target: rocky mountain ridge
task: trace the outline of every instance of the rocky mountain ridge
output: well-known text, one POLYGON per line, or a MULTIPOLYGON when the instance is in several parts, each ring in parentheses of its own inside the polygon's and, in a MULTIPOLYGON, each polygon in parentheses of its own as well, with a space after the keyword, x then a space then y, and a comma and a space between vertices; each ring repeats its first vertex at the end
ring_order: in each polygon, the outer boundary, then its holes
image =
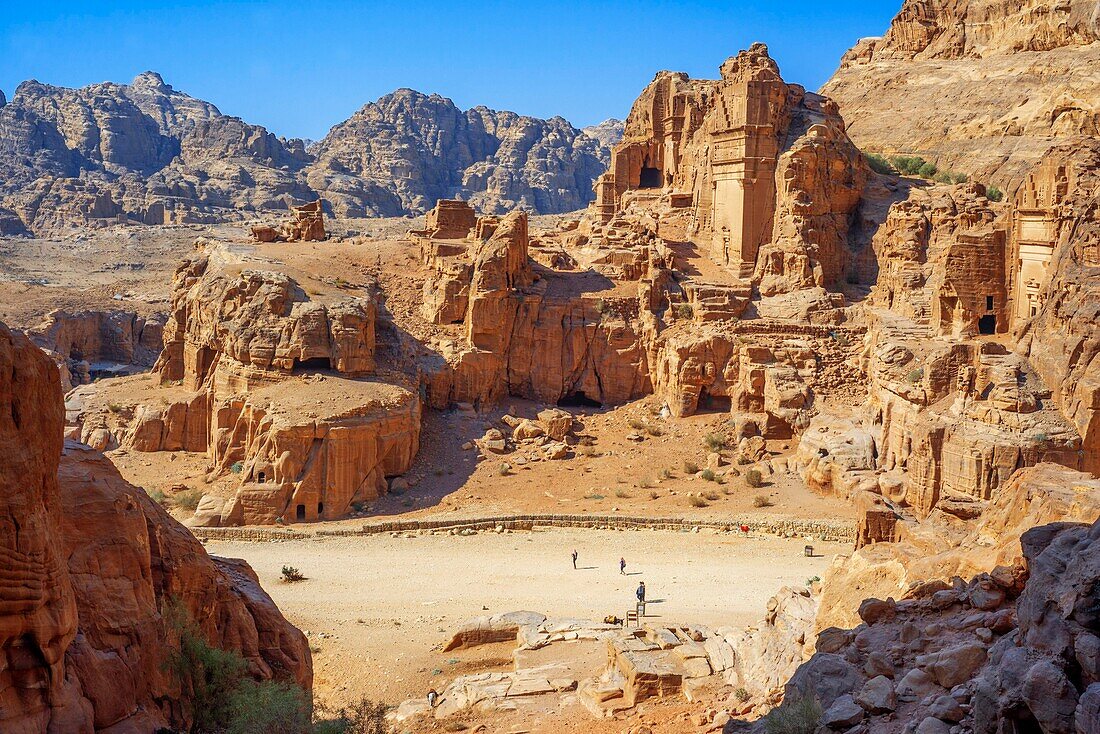
POLYGON ((556 213, 582 208, 592 197, 591 182, 604 170, 616 129, 613 121, 583 132, 559 117, 546 120, 480 107, 462 112, 447 98, 402 89, 369 104, 308 149, 304 140, 280 138, 262 127, 223 114, 213 105, 175 90, 154 72, 145 72, 128 84, 107 82, 76 89, 53 86, 30 80, 20 85, 10 101, 0 100, 0 235, 43 233, 69 226, 133 220, 147 224, 208 223, 231 220, 320 198, 330 201, 336 214, 347 216, 395 216, 426 211, 437 198, 463 197, 489 213, 521 207, 536 213, 556 213))

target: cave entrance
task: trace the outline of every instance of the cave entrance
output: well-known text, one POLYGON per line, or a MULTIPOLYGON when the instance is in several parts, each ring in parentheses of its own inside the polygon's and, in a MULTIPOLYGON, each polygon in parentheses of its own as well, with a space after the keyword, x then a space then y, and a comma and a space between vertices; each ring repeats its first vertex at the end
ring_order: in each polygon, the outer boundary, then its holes
POLYGON ((331 360, 327 357, 315 357, 303 360, 295 359, 293 365, 292 372, 296 374, 328 370, 332 370, 331 360))
POLYGON ((703 388, 700 393, 697 405, 696 414, 711 413, 720 413, 727 414, 732 412, 732 400, 729 396, 721 394, 712 394, 703 388))
POLYGON ((593 399, 586 395, 585 391, 575 391, 562 396, 557 402, 557 406, 562 407, 603 408, 602 402, 593 399))
POLYGON ((979 317, 978 326, 979 333, 983 335, 992 335, 996 333, 997 327, 996 315, 990 314, 979 317))
POLYGON ((661 188, 662 184, 662 178, 660 169, 649 167, 642 167, 640 172, 638 188, 642 189, 661 188))
POLYGON ((320 501, 317 506, 317 508, 318 518, 322 518, 324 514, 324 504, 320 501))
POLYGON ((266 477, 265 472, 261 471, 257 473, 257 482, 260 483, 265 483, 266 479, 266 477))
POLYGON ((296 508, 296 520, 300 521, 304 521, 306 518, 306 508, 304 504, 299 504, 296 508))

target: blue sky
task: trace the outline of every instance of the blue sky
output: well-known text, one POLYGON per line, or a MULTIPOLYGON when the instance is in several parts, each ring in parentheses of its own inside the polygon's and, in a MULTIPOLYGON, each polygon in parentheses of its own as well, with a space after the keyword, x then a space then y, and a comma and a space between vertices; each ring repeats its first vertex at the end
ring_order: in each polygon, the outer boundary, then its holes
POLYGON ((144 70, 157 70, 174 88, 216 104, 224 112, 266 126, 279 135, 319 138, 365 103, 401 86, 443 94, 464 109, 478 104, 543 117, 559 114, 580 126, 626 115, 634 98, 659 69, 683 70, 695 77, 715 78, 721 61, 757 40, 767 42, 786 79, 816 89, 834 72, 841 54, 860 37, 883 34, 902 0, 738 0, 686 2, 647 0, 578 3, 506 2, 322 2, 272 0, 268 2, 128 0, 79 2, 18 3, 0 12, 0 88, 10 97, 19 82, 31 78, 56 85, 78 86, 101 81, 128 81, 144 70))

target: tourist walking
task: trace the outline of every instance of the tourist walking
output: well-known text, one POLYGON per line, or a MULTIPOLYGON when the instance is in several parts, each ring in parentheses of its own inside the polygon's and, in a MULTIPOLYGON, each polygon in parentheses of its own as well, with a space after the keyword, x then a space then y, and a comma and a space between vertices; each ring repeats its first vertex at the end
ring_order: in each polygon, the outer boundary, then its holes
POLYGON ((576 549, 574 549, 572 553, 572 559, 573 567, 576 571, 577 567, 578 553, 576 549))
POLYGON ((645 604, 646 591, 645 584, 643 580, 640 584, 636 591, 636 596, 639 602, 645 604))
POLYGON ((621 557, 619 562, 620 568, 620 574, 625 576, 625 572, 626 564, 625 558, 621 557))

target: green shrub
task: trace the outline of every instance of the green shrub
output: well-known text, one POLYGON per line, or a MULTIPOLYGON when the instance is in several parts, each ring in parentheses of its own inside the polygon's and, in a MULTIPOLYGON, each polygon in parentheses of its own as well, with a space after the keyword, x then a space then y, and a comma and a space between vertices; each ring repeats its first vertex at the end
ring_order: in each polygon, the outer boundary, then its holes
POLYGON ((243 470, 243 462, 238 461, 233 463, 230 467, 230 471, 235 474, 240 474, 243 470))
POLYGON ((260 683, 245 678, 228 696, 229 725, 225 728, 226 734, 302 734, 311 730, 309 706, 301 689, 290 683, 268 681, 260 683))
POLYGON ((885 157, 879 154, 873 153, 864 153, 865 157, 869 166, 874 172, 887 175, 898 173, 885 157))
POLYGON ((688 460, 683 461, 683 469, 686 474, 693 475, 699 472, 699 466, 695 462, 688 460))
POLYGON ((284 582, 291 583, 305 580, 306 578, 296 567, 284 565, 281 570, 281 577, 284 582))
POLYGON ((149 497, 158 504, 164 505, 169 501, 166 495, 161 489, 155 489, 151 490, 147 490, 149 497))
POLYGON ((717 452, 726 449, 728 445, 728 441, 724 435, 716 433, 708 433, 704 438, 704 444, 710 452, 717 452))
POLYGON ((616 489, 615 494, 616 498, 627 499, 631 498, 631 495, 623 489, 616 489))
POLYGON ((636 431, 644 431, 648 428, 648 424, 643 420, 636 418, 631 418, 628 422, 629 426, 636 431))
POLYGON ((202 490, 192 489, 179 492, 172 497, 172 502, 178 507, 192 511, 196 509, 203 496, 202 490))
POLYGON ((920 382, 924 376, 924 372, 923 368, 916 368, 908 373, 907 378, 910 383, 915 384, 920 382))
POLYGON ((672 472, 669 468, 665 467, 659 470, 659 478, 662 480, 667 480, 672 478, 672 472))
POLYGON ((683 320, 691 319, 693 315, 693 310, 690 304, 684 303, 674 305, 673 310, 674 315, 679 319, 685 319, 683 320))
POLYGON ((773 505, 773 503, 769 497, 765 495, 756 495, 753 499, 753 503, 754 507, 761 508, 768 507, 773 505))
POLYGON ((709 506, 706 499, 701 496, 695 495, 691 495, 689 498, 689 503, 692 507, 701 508, 709 506))
POLYGON ((778 708, 769 713, 765 720, 765 731, 769 734, 813 734, 819 724, 823 713, 820 704, 813 698, 808 696, 786 701, 778 708))
POLYGON ((987 187, 986 195, 989 200, 995 202, 1001 202, 1004 197, 1004 193, 1000 189, 994 186, 987 187))
POLYGON ((716 477, 715 472, 709 468, 706 468, 700 473, 700 477, 706 481, 714 481, 716 477))
POLYGON ((930 163, 926 163, 918 169, 918 175, 925 178, 933 178, 937 174, 938 170, 934 164, 930 163))
POLYGON ((751 697, 747 689, 743 687, 738 687, 734 692, 735 697, 741 702, 745 702, 751 697))
POLYGON ((744 475, 744 481, 748 486, 756 488, 763 486, 763 477, 761 472, 756 469, 749 469, 744 475))
POLYGON ((653 437, 659 437, 663 436, 665 432, 663 427, 659 425, 648 425, 646 430, 649 435, 653 437))

